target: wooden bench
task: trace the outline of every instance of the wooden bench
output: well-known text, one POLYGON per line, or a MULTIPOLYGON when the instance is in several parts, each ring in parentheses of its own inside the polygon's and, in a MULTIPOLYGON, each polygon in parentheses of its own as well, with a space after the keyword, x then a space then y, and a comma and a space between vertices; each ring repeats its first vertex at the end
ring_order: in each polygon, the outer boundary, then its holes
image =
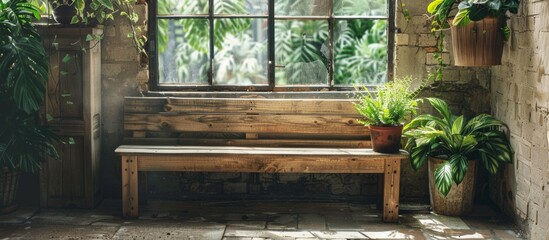
POLYGON ((344 99, 270 99, 248 98, 165 98, 138 97, 125 99, 124 112, 124 130, 133 132, 115 152, 121 156, 122 168, 122 191, 123 215, 127 217, 138 217, 138 171, 232 172, 253 173, 376 173, 384 175, 383 200, 383 221, 394 222, 398 219, 400 168, 401 160, 409 158, 405 151, 395 154, 382 154, 372 152, 368 129, 356 121, 360 116, 356 114, 352 100, 344 99))

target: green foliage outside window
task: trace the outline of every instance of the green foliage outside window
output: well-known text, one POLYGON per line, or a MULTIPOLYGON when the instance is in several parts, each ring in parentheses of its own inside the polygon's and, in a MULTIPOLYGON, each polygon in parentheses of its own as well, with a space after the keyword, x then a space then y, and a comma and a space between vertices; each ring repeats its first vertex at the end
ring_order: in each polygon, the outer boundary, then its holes
MULTIPOLYGON (((275 85, 317 84, 324 85, 328 84, 330 65, 330 47, 333 47, 333 73, 334 85, 345 85, 350 86, 358 84, 374 85, 384 83, 387 78, 387 56, 388 46, 387 37, 386 0, 355 1, 351 0, 334 1, 334 6, 328 6, 329 1, 306 0, 302 1, 275 0, 275 40, 275 85), (331 46, 328 21, 324 19, 300 19, 299 16, 327 16, 331 10, 334 16, 354 16, 350 19, 334 19, 333 43, 331 46), (378 18, 366 19, 367 16, 381 16, 378 18), (276 18, 279 16, 288 16, 283 19, 276 18)), ((214 23, 214 36, 210 36, 210 22, 206 19, 198 18, 161 19, 157 21, 157 41, 159 82, 169 84, 207 84, 209 71, 210 37, 214 37, 213 84, 243 85, 267 84, 267 18, 215 18, 214 23)), ((214 14, 225 15, 267 15, 267 1, 241 0, 228 1, 224 0, 215 0, 214 5, 214 14), (259 3, 266 5, 259 7, 259 3)), ((207 0, 159 0, 157 14, 207 15, 209 8, 207 0)))

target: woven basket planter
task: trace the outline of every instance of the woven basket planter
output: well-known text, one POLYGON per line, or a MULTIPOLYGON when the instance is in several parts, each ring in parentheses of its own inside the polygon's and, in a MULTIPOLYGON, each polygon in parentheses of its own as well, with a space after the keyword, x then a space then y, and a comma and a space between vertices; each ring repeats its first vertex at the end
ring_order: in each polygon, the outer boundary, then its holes
POLYGON ((502 51, 503 53, 504 36, 502 28, 504 19, 498 18, 488 17, 478 21, 469 23, 468 25, 462 26, 452 26, 451 30, 454 60, 456 66, 484 66, 501 65, 502 51))

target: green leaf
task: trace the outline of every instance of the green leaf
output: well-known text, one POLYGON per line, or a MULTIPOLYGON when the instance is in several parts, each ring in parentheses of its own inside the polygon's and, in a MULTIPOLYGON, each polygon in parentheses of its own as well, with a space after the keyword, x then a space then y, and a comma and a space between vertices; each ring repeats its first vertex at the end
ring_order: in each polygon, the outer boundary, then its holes
POLYGON ((80 21, 78 17, 79 16, 73 16, 71 19, 70 25, 71 24, 76 24, 80 22, 80 21))
POLYGON ((72 145, 76 144, 76 143, 73 137, 69 137, 68 140, 68 144, 72 145))
POLYGON ((487 16, 489 12, 488 8, 483 5, 475 4, 470 8, 469 15, 469 19, 472 21, 477 21, 481 20, 487 16))
POLYGON ((454 18, 452 24, 455 26, 464 26, 470 23, 469 14, 469 9, 462 9, 461 11, 460 9, 454 18))
POLYGON ((434 173, 435 184, 438 190, 443 196, 447 196, 451 188, 454 181, 453 182, 452 172, 452 168, 449 162, 447 161, 446 161, 439 166, 438 166, 434 173))
POLYGON ((48 122, 50 122, 54 120, 54 117, 52 115, 48 114, 46 114, 47 123, 48 122))
POLYGON ((91 34, 87 34, 85 39, 86 41, 90 41, 94 39, 94 38, 91 34))
POLYGON ((488 8, 489 8, 494 11, 499 11, 502 5, 502 1, 500 0, 492 0, 488 2, 487 3, 488 8))
POLYGON ((439 6, 443 1, 444 0, 436 0, 432 1, 428 6, 427 9, 428 13, 433 14, 434 14, 439 6))
POLYGON ((467 172, 468 168, 468 161, 466 157, 462 155, 454 155, 450 156, 449 161, 451 168, 453 179, 454 182, 458 185, 462 182, 464 177, 467 172))
POLYGON ((473 4, 469 1, 461 1, 458 6, 458 9, 461 10, 470 8, 472 5, 473 4))
POLYGON ((97 0, 99 3, 108 9, 112 11, 114 10, 112 2, 109 0, 97 0))
POLYGON ((464 116, 459 116, 461 117, 456 118, 453 123, 452 126, 452 134, 459 134, 461 133, 464 121, 464 116))
POLYGON ((450 125, 451 121, 451 117, 452 115, 447 104, 444 100, 436 98, 427 98, 428 100, 431 104, 443 117, 446 122, 447 125, 450 125))
POLYGON ((78 13, 83 13, 85 8, 85 3, 84 1, 86 0, 74 0, 74 4, 73 4, 77 10, 78 13))
POLYGON ((68 54, 65 54, 62 60, 63 63, 67 63, 71 61, 72 57, 68 54))

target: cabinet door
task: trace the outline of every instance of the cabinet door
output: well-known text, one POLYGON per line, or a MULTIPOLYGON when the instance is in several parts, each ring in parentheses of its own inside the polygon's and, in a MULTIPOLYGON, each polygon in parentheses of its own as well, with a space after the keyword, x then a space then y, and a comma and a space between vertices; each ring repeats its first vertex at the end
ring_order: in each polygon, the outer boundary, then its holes
POLYGON ((47 104, 46 108, 48 113, 57 123, 66 122, 83 121, 84 114, 83 111, 83 87, 82 64, 82 55, 81 50, 71 49, 59 49, 50 55, 50 66, 51 72, 48 84, 47 104))
POLYGON ((60 157, 59 159, 50 159, 43 165, 43 172, 42 183, 47 195, 47 206, 64 207, 82 207, 80 204, 85 197, 85 170, 84 145, 84 140, 82 136, 72 136, 70 137, 63 137, 66 142, 71 142, 68 144, 58 143, 56 147, 60 157))

